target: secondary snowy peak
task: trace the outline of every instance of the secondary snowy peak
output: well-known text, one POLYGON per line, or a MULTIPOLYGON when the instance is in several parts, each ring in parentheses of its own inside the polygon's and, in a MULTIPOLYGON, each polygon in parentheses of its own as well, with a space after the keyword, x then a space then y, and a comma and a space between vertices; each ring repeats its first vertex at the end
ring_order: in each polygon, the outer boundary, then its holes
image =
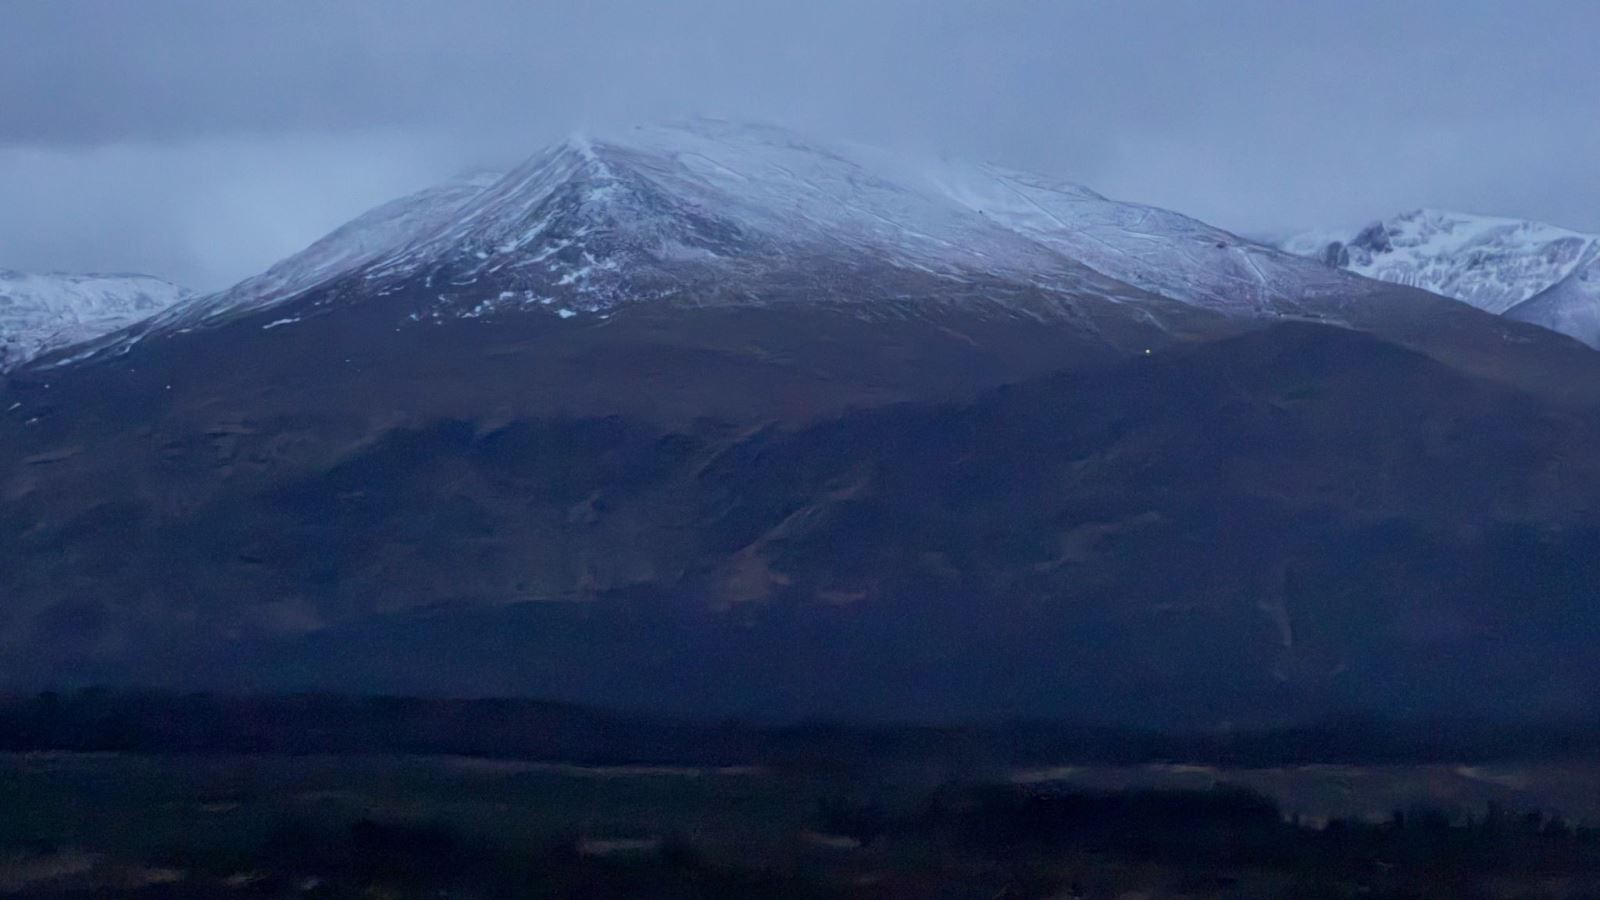
POLYGON ((1505 313, 1506 317, 1537 325, 1569 335, 1593 347, 1600 348, 1600 242, 1594 242, 1576 266, 1564 278, 1527 300, 1513 307, 1505 313))
POLYGON ((778 128, 697 119, 676 126, 637 128, 612 136, 567 138, 502 176, 441 186, 377 208, 256 278, 181 306, 121 340, 135 340, 151 331, 179 331, 290 303, 270 324, 289 325, 322 306, 382 299, 408 321, 492 315, 531 307, 573 316, 641 302, 761 304, 783 298, 865 303, 959 296, 1099 297, 1122 303, 1150 303, 1152 294, 1230 315, 1303 314, 1338 319, 1340 306, 1373 293, 1374 283, 1241 238, 1173 212, 1109 199, 1080 186, 992 166, 931 162, 858 147, 824 146, 778 128), (974 291, 972 285, 1005 286, 1001 291, 974 291))
POLYGON ((4 371, 54 349, 92 339, 123 328, 167 308, 191 295, 187 288, 147 275, 33 274, 0 269, 0 371, 4 371))
POLYGON ((1600 237, 1537 222, 1427 209, 1419 209, 1371 224, 1353 234, 1311 233, 1295 236, 1281 243, 1285 250, 1380 280, 1422 288, 1499 314, 1564 280, 1600 245, 1600 237))

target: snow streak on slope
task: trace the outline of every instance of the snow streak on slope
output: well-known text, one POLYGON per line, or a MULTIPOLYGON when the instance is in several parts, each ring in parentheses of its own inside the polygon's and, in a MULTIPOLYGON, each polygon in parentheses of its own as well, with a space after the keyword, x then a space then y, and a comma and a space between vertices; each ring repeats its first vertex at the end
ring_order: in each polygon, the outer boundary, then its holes
POLYGON ((1584 257, 1600 246, 1599 237, 1536 222, 1423 209, 1371 224, 1352 236, 1323 233, 1301 234, 1282 243, 1283 249, 1373 278, 1425 289, 1500 314, 1570 276, 1584 257))
POLYGON ((0 372, 51 350, 87 340, 121 329, 165 309, 190 295, 186 289, 158 278, 143 275, 31 274, 0 269, 0 372))

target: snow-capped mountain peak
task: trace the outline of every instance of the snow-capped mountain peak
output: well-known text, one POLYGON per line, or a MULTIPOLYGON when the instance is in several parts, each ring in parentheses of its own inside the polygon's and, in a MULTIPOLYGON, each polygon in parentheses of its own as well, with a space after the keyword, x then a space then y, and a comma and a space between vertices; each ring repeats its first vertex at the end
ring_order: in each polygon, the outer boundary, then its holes
POLYGON ((1004 303, 1006 296, 1053 297, 1062 309, 1085 297, 1148 305, 1156 296, 1225 315, 1306 315, 1340 321, 1343 309, 1373 292, 1372 283, 1165 210, 1109 199, 1080 185, 992 165, 929 161, 862 147, 823 145, 779 128, 702 119, 674 125, 634 128, 615 135, 575 135, 546 148, 502 176, 448 183, 378 207, 268 270, 223 292, 182 304, 113 343, 123 346, 150 334, 178 332, 307 299, 312 308, 273 316, 277 328, 330 305, 384 300, 402 323, 540 310, 570 317, 638 303, 762 304, 779 297, 865 304, 915 303, 931 294, 1004 303))

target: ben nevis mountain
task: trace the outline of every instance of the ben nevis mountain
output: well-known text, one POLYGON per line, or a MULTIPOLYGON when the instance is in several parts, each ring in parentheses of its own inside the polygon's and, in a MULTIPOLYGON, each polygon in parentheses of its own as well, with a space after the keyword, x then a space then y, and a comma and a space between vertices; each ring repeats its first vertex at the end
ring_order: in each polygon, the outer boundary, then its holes
POLYGON ((390 295, 418 285, 434 294, 409 311, 421 320, 479 316, 539 306, 561 315, 602 314, 639 303, 703 306, 767 305, 787 299, 819 300, 795 279, 806 273, 865 274, 856 291, 838 292, 831 300, 861 304, 868 315, 919 297, 896 286, 899 281, 937 284, 948 301, 976 284, 1006 285, 995 306, 1066 312, 1065 294, 1152 305, 1140 290, 1220 313, 1299 313, 1308 300, 1337 293, 1349 280, 1168 212, 1111 202, 1087 189, 996 168, 911 163, 864 150, 848 157, 775 129, 701 121, 683 127, 640 129, 610 140, 576 136, 540 153, 509 174, 443 185, 377 209, 258 278, 157 319, 146 331, 157 333, 285 304, 312 287, 334 287, 341 300, 390 295), (1029 291, 1055 298, 1017 299, 1029 291))
POLYGON ((0 381, 0 682, 13 687, 86 683, 516 695, 701 716, 949 720, 1036 716, 1139 724, 1285 722, 1350 711, 1405 717, 1590 714, 1600 687, 1600 606, 1600 354, 1514 314, 1580 274, 1594 244, 1539 271, 1513 264, 1473 287, 1483 309, 1440 296, 1444 282, 1396 277, 1357 256, 1313 259, 1258 244, 1169 211, 1109 199, 1081 186, 991 166, 911 161, 759 126, 700 121, 557 142, 510 172, 450 182, 372 210, 262 274, 216 294, 183 299, 132 326, 33 358, 0 381))
POLYGON ((1295 236, 1283 242, 1282 249, 1377 279, 1423 288, 1491 312, 1567 334, 1593 347, 1600 347, 1600 237, 1531 221, 1422 209, 1374 222, 1353 235, 1317 232, 1295 236))

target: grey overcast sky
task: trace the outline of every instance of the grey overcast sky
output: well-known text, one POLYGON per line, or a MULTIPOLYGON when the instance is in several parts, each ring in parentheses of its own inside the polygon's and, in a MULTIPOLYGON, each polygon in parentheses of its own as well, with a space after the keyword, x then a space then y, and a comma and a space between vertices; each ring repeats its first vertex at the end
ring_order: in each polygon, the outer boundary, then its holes
POLYGON ((787 0, 525 0, 0 0, 0 268, 150 272, 208 290, 257 271, 373 204, 472 167, 507 165, 567 132, 701 114, 781 123, 816 136, 1026 167, 1084 183, 1110 195, 1168 206, 1247 234, 1351 224, 1421 205, 1527 217, 1600 232, 1600 0, 1342 0, 1338 2, 989 0, 787 0))

